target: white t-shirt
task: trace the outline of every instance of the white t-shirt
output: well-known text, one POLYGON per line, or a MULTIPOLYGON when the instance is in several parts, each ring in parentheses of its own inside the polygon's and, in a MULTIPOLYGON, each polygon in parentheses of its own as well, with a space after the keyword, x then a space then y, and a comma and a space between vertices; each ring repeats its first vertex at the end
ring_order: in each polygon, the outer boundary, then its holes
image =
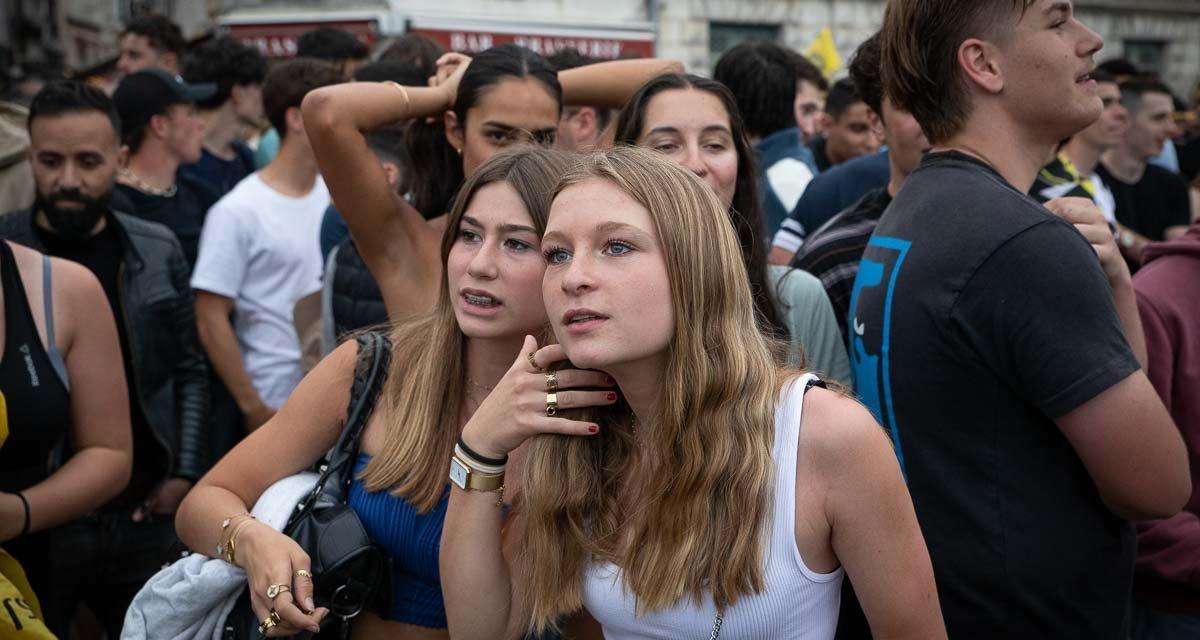
POLYGON ((320 289, 322 264, 319 248, 319 227, 330 198, 323 180, 318 177, 309 193, 299 198, 286 196, 267 186, 256 173, 244 179, 209 210, 201 235, 198 256, 191 282, 193 288, 234 299, 234 327, 246 371, 262 400, 272 408, 279 408, 302 377, 300 346, 293 319, 293 309, 297 300, 320 289))

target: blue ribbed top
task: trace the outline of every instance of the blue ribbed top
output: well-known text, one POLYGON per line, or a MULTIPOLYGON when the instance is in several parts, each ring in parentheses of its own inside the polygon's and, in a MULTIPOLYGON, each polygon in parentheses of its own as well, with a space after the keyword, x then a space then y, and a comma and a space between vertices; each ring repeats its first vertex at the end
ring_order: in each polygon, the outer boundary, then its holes
POLYGON ((358 515, 369 536, 384 549, 393 560, 393 598, 388 620, 432 628, 447 628, 447 622, 440 582, 439 559, 440 540, 447 508, 449 492, 445 493, 433 511, 421 515, 411 503, 386 491, 367 492, 357 477, 370 459, 367 454, 359 454, 354 471, 355 478, 350 487, 347 502, 358 515))

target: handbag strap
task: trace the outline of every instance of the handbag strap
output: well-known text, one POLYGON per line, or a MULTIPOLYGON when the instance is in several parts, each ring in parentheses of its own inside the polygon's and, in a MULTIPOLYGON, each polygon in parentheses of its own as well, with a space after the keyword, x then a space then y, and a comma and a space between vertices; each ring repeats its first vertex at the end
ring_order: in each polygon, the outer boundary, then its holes
POLYGON ((311 507, 317 497, 324 492, 327 484, 339 498, 343 498, 352 479, 353 460, 357 457, 361 435, 368 421, 387 375, 391 360, 391 342, 387 336, 379 332, 368 332, 357 336, 358 356, 353 385, 351 389, 347 419, 336 443, 329 453, 328 461, 310 494, 298 505, 292 521, 311 507), (335 482, 330 484, 332 478, 335 482))
MULTIPOLYGON (((723 624, 723 612, 717 612, 710 636, 710 640, 718 640, 721 628, 723 624)), ((804 390, 804 394, 812 387, 828 388, 826 383, 818 377, 812 376, 807 381, 804 390)))

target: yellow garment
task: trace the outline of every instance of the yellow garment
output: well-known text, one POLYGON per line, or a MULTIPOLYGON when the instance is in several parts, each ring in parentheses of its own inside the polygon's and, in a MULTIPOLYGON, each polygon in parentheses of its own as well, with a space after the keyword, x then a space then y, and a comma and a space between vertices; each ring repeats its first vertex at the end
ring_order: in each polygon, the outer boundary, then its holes
POLYGON ((55 637, 44 624, 39 604, 19 563, 4 550, 0 548, 0 640, 54 640, 55 637))
MULTIPOLYGON (((51 640, 55 638, 43 622, 39 603, 28 582, 25 572, 18 561, 0 547, 0 640, 51 640)), ((0 447, 5 441, 9 433, 5 395, 0 391, 0 447)))
POLYGON ((823 27, 816 38, 803 52, 824 74, 828 78, 842 68, 842 60, 839 54, 830 27, 823 27))

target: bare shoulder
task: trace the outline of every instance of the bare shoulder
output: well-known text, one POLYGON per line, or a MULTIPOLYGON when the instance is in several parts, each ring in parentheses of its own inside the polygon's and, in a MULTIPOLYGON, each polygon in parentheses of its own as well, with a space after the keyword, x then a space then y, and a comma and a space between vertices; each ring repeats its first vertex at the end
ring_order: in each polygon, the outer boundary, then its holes
POLYGON ((802 412, 799 459, 818 473, 834 477, 871 465, 887 457, 894 459, 894 449, 886 433, 866 407, 856 400, 838 392, 820 388, 812 388, 806 393, 802 412))

